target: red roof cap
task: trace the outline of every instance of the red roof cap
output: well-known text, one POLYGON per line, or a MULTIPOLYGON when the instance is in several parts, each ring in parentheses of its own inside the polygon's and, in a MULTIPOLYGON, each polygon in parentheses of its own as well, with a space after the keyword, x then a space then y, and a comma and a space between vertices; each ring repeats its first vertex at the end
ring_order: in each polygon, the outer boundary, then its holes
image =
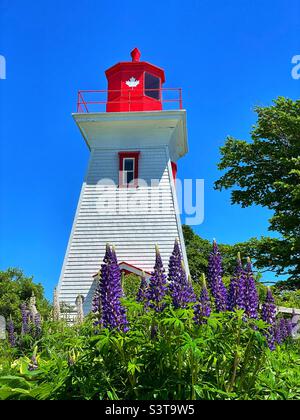
POLYGON ((134 62, 138 62, 140 61, 141 53, 139 49, 138 48, 134 48, 131 52, 132 61, 134 62))

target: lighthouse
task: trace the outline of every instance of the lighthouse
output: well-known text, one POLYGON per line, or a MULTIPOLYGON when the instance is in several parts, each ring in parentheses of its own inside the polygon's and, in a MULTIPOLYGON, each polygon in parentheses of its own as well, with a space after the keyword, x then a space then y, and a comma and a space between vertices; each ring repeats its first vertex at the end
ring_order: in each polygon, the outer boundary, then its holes
POLYGON ((78 92, 77 112, 72 115, 90 151, 88 167, 83 183, 57 290, 59 301, 64 302, 74 307, 78 295, 83 296, 85 315, 91 310, 91 303, 96 285, 97 273, 99 272, 107 243, 114 245, 122 271, 139 275, 143 270, 149 277, 155 261, 155 244, 159 247, 166 271, 175 240, 178 238, 187 272, 188 266, 176 193, 177 161, 187 153, 186 111, 183 109, 181 89, 164 87, 165 73, 163 69, 141 59, 141 52, 136 47, 131 53, 131 61, 120 62, 106 70, 107 90, 90 90, 78 92))

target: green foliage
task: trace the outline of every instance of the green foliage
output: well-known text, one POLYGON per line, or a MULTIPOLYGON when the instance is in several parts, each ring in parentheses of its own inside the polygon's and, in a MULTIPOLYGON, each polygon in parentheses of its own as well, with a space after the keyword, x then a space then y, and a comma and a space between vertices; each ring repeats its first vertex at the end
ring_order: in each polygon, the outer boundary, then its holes
POLYGON ((122 276, 122 285, 124 293, 124 295, 128 298, 135 299, 136 296, 140 285, 141 280, 140 277, 134 274, 127 274, 129 275, 122 276))
POLYGON ((277 348, 276 353, 269 352, 265 360, 265 364, 262 370, 258 374, 258 379, 255 386, 257 399, 268 400, 300 400, 300 357, 299 340, 294 344, 290 344, 277 348))
POLYGON ((300 290, 294 291, 283 290, 283 291, 275 287, 274 289, 273 287, 273 294, 277 305, 280 306, 294 308, 299 308, 300 310, 300 290))
POLYGON ((208 325, 198 326, 194 325, 192 308, 175 310, 169 305, 162 314, 157 314, 132 300, 126 298, 123 302, 127 308, 130 330, 127 334, 101 329, 95 331, 90 316, 82 326, 68 326, 64 323, 45 322, 43 337, 35 342, 26 353, 17 354, 3 345, 0 349, 0 399, 66 400, 71 399, 97 400, 102 399, 169 400, 203 399, 299 399, 299 368, 300 358, 299 349, 295 345, 289 344, 273 353, 268 350, 262 332, 266 326, 261 320, 248 323, 243 320, 243 312, 215 314, 208 320, 208 325), (32 372, 28 369, 33 353, 37 356, 38 369, 32 372))
POLYGON ((273 270, 278 274, 286 273, 299 284, 300 266, 300 130, 300 100, 293 101, 281 97, 274 101, 274 106, 264 107, 256 107, 258 120, 251 133, 252 143, 229 137, 221 150, 222 157, 218 169, 226 171, 215 184, 218 190, 233 188, 231 195, 233 204, 240 204, 243 208, 254 204, 263 206, 274 212, 270 220, 269 231, 279 232, 280 238, 268 238, 254 239, 250 241, 254 247, 257 268, 268 268, 273 270))
POLYGON ((42 284, 35 284, 32 277, 26 277, 21 270, 15 268, 11 268, 6 271, 0 271, 0 314, 4 316, 7 320, 11 316, 17 327, 20 328, 21 321, 20 304, 23 302, 27 302, 33 293, 36 297, 37 307, 41 315, 45 319, 47 319, 49 315, 51 307, 49 303, 44 296, 44 290, 42 284))

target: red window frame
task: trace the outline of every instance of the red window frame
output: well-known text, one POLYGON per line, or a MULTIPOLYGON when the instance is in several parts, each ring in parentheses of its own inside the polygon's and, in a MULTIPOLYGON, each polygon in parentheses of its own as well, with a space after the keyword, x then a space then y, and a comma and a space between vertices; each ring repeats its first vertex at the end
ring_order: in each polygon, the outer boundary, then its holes
POLYGON ((133 152, 132 151, 124 152, 120 151, 122 152, 119 152, 119 187, 136 187, 138 186, 139 166, 139 159, 140 153, 139 151, 133 152), (123 178, 123 163, 125 158, 133 158, 134 160, 134 175, 133 180, 134 181, 129 184, 125 184, 123 178))

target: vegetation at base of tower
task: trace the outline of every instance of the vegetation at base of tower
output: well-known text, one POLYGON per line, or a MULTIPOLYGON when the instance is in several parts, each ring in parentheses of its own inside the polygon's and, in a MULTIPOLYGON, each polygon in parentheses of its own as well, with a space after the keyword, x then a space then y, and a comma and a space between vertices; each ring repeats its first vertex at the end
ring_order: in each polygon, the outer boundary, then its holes
POLYGON ((29 301, 30 297, 34 294, 39 311, 42 317, 46 320, 50 314, 51 306, 44 296, 44 290, 42 285, 34 283, 32 277, 27 277, 19 268, 11 268, 5 271, 0 271, 0 314, 6 318, 12 317, 13 321, 17 328, 20 328, 22 320, 20 310, 19 310, 21 303, 29 301))
POLYGON ((270 107, 255 107, 258 119, 251 133, 252 143, 229 137, 221 150, 221 160, 219 164, 219 169, 225 172, 215 184, 216 190, 233 189, 231 193, 232 203, 247 207, 253 205, 259 205, 271 210, 273 214, 269 221, 269 230, 278 234, 277 238, 262 237, 261 239, 254 238, 248 241, 248 246, 252 247, 252 256, 258 269, 263 269, 267 268, 279 274, 288 274, 294 288, 300 288, 300 100, 293 101, 279 96, 270 107))
MULTIPOLYGON (((300 353, 299 340, 291 340, 291 325, 289 320, 275 317, 273 296, 270 288, 257 295, 251 265, 239 257, 237 261, 238 266, 230 280, 230 288, 223 285, 221 253, 215 243, 209 258, 207 285, 204 276, 195 283, 198 289, 193 298, 190 280, 186 278, 183 270, 166 284, 163 266, 157 249, 155 269, 147 285, 142 280, 137 288, 136 279, 125 295, 119 291, 120 284, 125 284, 126 278, 121 281, 114 249, 108 247, 102 268, 99 288, 101 299, 107 298, 106 293, 116 293, 109 305, 101 305, 98 294, 94 301, 95 311, 86 317, 83 323, 71 326, 62 321, 44 321, 41 334, 36 335, 29 331, 18 333, 15 346, 10 346, 8 341, 2 341, 0 349, 0 400, 63 400, 67 399, 110 400, 126 399, 147 400, 229 399, 234 400, 256 399, 271 400, 300 399, 300 353), (224 297, 230 306, 230 311, 223 305, 224 297), (155 294, 157 285, 165 292, 155 294), (111 276, 113 285, 108 285, 107 281, 111 276), (122 328, 126 316, 126 329, 122 328), (259 299, 263 310, 259 311, 259 299)), ((169 265, 176 275, 182 262, 175 246, 169 265)))

